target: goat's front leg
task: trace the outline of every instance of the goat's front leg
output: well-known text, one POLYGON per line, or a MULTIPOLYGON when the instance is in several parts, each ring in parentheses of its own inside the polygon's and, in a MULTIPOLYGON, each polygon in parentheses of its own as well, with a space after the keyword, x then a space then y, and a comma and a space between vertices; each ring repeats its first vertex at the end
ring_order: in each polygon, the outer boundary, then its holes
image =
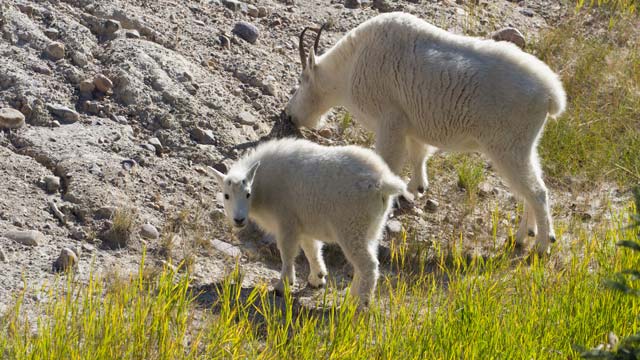
POLYGON ((298 234, 290 229, 286 229, 276 236, 276 242, 281 256, 282 266, 280 280, 275 287, 275 290, 281 293, 284 293, 285 282, 291 285, 295 284, 295 270, 294 263, 300 247, 298 234))
MULTIPOLYGON (((405 161, 407 150, 407 140, 404 129, 397 119, 388 123, 380 124, 377 131, 376 142, 375 148, 377 153, 383 158, 393 173, 400 176, 405 161)), ((411 207, 411 199, 408 199, 401 195, 396 200, 394 206, 396 208, 405 210, 411 207)))
POLYGON ((405 133, 403 128, 397 125, 384 123, 380 125, 377 132, 375 148, 376 152, 383 158, 389 167, 396 175, 400 176, 405 161, 407 149, 406 145, 407 143, 405 133))

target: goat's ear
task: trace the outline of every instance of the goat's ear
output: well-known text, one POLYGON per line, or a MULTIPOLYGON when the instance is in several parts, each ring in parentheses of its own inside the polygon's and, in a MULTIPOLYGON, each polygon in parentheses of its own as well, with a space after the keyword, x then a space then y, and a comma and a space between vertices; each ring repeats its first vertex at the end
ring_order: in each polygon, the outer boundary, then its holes
POLYGON ((253 181, 257 170, 260 165, 260 163, 259 161, 252 165, 252 166, 247 172, 246 177, 246 181, 247 179, 248 183, 252 183, 253 181))
POLYGON ((214 175, 214 177, 218 183, 218 184, 223 185, 225 176, 226 175, 213 168, 209 166, 206 167, 210 170, 209 171, 214 175))
POLYGON ((307 69, 312 70, 314 70, 316 66, 315 51, 312 46, 312 49, 311 47, 310 52, 307 60, 308 64, 307 65, 307 69))

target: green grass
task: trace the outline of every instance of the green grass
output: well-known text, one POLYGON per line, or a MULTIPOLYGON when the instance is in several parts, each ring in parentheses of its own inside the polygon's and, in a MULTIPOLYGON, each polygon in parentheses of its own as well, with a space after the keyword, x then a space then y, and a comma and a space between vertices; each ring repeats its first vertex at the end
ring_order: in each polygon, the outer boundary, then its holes
POLYGON ((640 179, 640 92, 640 19, 634 15, 620 15, 614 19, 599 11, 591 10, 581 12, 541 35, 539 41, 533 45, 534 53, 559 73, 568 95, 568 109, 557 121, 549 120, 539 147, 546 173, 556 179, 571 176, 589 179, 586 183, 595 184, 604 181, 614 181, 626 186, 637 183, 640 179), (593 17, 587 21, 587 14, 593 17))
POLYGON ((577 358, 572 345, 580 344, 592 347, 605 342, 610 330, 623 337, 637 331, 640 299, 604 287, 603 281, 619 270, 637 267, 640 256, 623 249, 616 249, 615 242, 637 237, 635 230, 623 227, 630 219, 623 214, 593 230, 579 232, 562 245, 564 255, 544 261, 517 260, 507 248, 493 258, 467 260, 464 256, 435 249, 435 260, 425 268, 423 261, 413 261, 419 252, 407 251, 407 242, 403 241, 392 247, 392 261, 381 280, 374 305, 367 311, 358 312, 350 298, 331 291, 319 299, 320 309, 306 310, 293 301, 290 293, 280 301, 262 285, 252 289, 241 289, 241 274, 236 270, 223 282, 205 291, 214 300, 205 305, 199 301, 203 288, 194 290, 188 276, 167 270, 147 278, 143 257, 139 275, 124 279, 114 276, 107 278, 92 277, 88 283, 80 284, 71 277, 62 290, 48 290, 48 302, 37 310, 44 312, 36 324, 29 323, 24 316, 23 296, 17 295, 14 308, 0 318, 0 356, 4 359, 104 359, 289 358, 293 359, 316 358, 354 359, 373 358, 439 358, 443 359, 504 358, 577 358))
POLYGON ((479 185, 484 179, 484 161, 466 156, 462 155, 462 160, 458 162, 455 166, 458 178, 457 184, 460 188, 465 189, 468 201, 472 204, 475 202, 479 185))

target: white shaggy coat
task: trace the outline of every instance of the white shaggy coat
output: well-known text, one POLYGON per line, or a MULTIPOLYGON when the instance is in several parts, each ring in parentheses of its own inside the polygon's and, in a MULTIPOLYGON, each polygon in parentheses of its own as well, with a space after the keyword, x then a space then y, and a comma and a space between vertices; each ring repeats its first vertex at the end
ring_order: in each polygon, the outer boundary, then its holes
POLYGON ((254 152, 235 163, 226 176, 212 169, 223 189, 227 216, 236 226, 243 226, 247 216, 267 232, 275 235, 282 262, 281 281, 278 286, 281 291, 285 281, 295 282, 294 260, 301 246, 310 265, 309 283, 314 286, 324 286, 327 272, 321 253, 322 242, 338 244, 354 268, 353 292, 364 304, 368 303, 375 288, 378 275, 377 247, 390 206, 392 196, 407 192, 403 181, 392 172, 384 161, 373 151, 355 146, 329 147, 298 139, 282 139, 269 141, 258 146, 254 152))
POLYGON ((343 106, 367 128, 376 133, 376 150, 396 174, 401 172, 407 153, 414 173, 408 187, 412 193, 422 193, 428 186, 425 163, 435 148, 451 151, 476 151, 485 154, 514 191, 525 199, 525 214, 516 235, 517 244, 523 243, 527 235, 538 231, 536 245, 538 252, 548 252, 549 241, 555 241, 547 190, 542 178, 536 147, 548 115, 556 116, 564 111, 566 98, 562 85, 556 74, 544 63, 511 43, 493 41, 452 34, 411 15, 402 13, 387 13, 370 19, 349 32, 332 48, 317 58, 312 48, 298 88, 285 110, 297 126, 313 127, 332 106, 343 106))

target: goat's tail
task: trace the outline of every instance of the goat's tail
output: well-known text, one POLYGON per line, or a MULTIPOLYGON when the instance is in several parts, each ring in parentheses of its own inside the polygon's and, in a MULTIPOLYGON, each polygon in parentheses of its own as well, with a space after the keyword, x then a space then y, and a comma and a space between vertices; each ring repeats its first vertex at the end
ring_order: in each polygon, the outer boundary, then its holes
POLYGON ((413 197, 407 190, 405 182, 402 179, 395 175, 391 175, 384 178, 381 182, 380 186, 380 190, 384 196, 389 196, 400 195, 413 197))
POLYGON ((549 96, 549 105, 548 114, 552 117, 556 118, 563 113, 566 107, 566 93, 560 80, 556 75, 553 80, 549 81, 547 88, 549 96))

